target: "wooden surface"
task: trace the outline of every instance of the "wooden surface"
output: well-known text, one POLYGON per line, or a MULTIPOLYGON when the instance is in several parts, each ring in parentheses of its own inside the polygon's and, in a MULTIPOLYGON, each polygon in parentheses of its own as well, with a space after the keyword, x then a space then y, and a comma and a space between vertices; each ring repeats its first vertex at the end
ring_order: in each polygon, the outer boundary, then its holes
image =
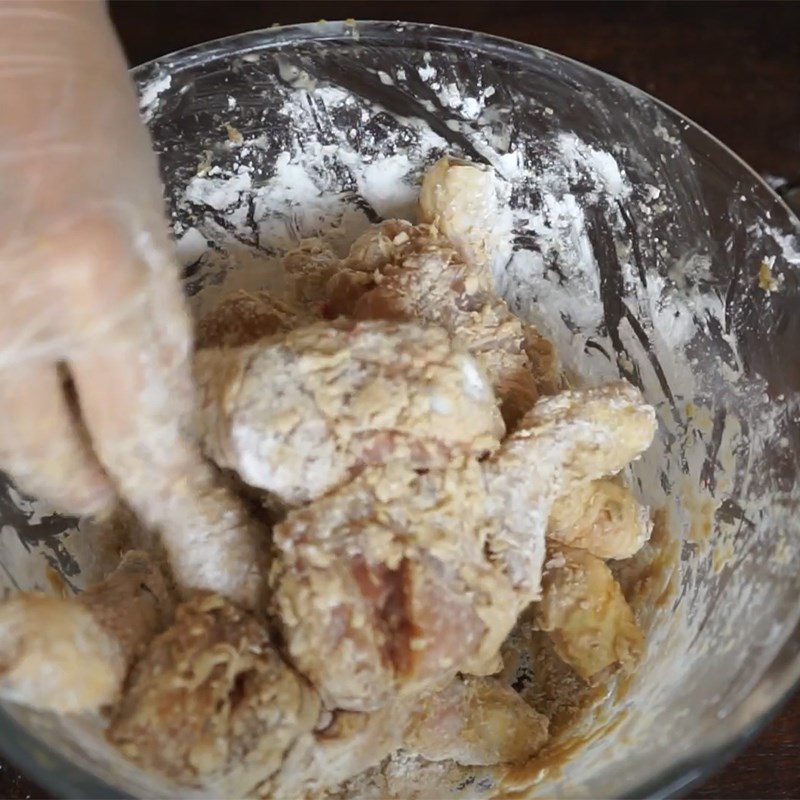
MULTIPOLYGON (((573 57, 645 89, 699 123, 737 152, 794 204, 800 197, 800 3, 607 3, 460 2, 229 2, 111 2, 111 12, 132 65, 192 44, 247 30, 318 19, 373 18, 434 22, 470 28, 533 43, 573 57)), ((776 719, 732 762, 688 795, 697 798, 800 798, 800 695, 795 695, 776 719)), ((47 797, 39 788, 0 760, 0 798, 47 797)))

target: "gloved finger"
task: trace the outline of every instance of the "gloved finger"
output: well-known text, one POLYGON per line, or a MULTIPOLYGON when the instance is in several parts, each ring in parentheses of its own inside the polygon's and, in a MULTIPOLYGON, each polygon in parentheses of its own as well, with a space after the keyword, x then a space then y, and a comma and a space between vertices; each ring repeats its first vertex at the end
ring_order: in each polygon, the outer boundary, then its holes
POLYGON ((180 375, 163 375, 163 379, 151 368, 154 355, 145 342, 131 331, 129 337, 88 348, 72 365, 82 409, 96 452, 116 482, 121 495, 147 524, 160 530, 177 581, 183 588, 216 591, 251 609, 258 604, 261 572, 255 533, 239 499, 214 483, 213 475, 186 431, 179 408, 170 404, 171 398, 183 394, 180 375))
MULTIPOLYGON (((183 305, 169 295, 178 291, 177 279, 167 272, 142 266, 133 250, 115 253, 104 251, 116 268, 110 276, 107 268, 104 281, 74 287, 67 303, 70 327, 85 330, 97 316, 113 308, 124 308, 104 336, 87 336, 70 360, 81 410, 97 456, 112 477, 123 499, 150 525, 161 531, 177 580, 183 587, 217 591, 250 608, 256 605, 260 589, 260 567, 254 531, 241 501, 226 490, 218 487, 191 434, 190 427, 193 399, 189 362, 190 344, 189 325, 183 305)), ((105 241, 99 233, 94 243, 105 241)))
POLYGON ((114 487, 94 455, 67 400, 62 379, 54 365, 20 365, 11 370, 4 370, 0 375, 0 467, 9 474, 22 490, 44 500, 59 510, 77 515, 102 513, 109 510, 116 501, 114 487))

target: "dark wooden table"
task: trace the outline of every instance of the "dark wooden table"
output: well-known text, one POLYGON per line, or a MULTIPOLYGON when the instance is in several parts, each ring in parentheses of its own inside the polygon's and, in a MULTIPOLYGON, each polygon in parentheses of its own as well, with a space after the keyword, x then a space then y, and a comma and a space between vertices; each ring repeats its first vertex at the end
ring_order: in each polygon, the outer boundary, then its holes
MULTIPOLYGON (((201 41, 272 25, 325 19, 360 18, 401 19, 455 25, 526 41, 563 53, 633 83, 667 102, 720 138, 764 176, 793 204, 800 200, 800 3, 652 3, 402 2, 137 2, 111 0, 111 12, 132 65, 201 41)), ((800 695, 796 695, 773 721, 734 761, 688 795, 697 798, 800 798, 800 695)), ((49 796, 10 766, 0 761, 0 798, 38 798, 49 796)))

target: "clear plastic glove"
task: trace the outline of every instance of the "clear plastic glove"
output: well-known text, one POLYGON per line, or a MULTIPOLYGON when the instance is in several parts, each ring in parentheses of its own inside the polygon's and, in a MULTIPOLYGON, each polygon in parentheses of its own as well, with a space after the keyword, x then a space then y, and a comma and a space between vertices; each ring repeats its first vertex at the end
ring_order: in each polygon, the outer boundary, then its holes
POLYGON ((0 3, 0 465, 25 490, 77 515, 103 512, 121 495, 145 521, 162 529, 178 579, 186 585, 224 590, 234 580, 253 586, 252 550, 239 506, 232 496, 216 488, 187 431, 193 399, 189 366, 191 335, 165 221, 156 159, 146 131, 139 120, 135 93, 104 5, 97 2, 6 2, 0 3), (223 582, 216 556, 222 536, 234 548, 240 568, 223 582), (180 529, 196 530, 201 529, 193 544, 181 539, 180 529))

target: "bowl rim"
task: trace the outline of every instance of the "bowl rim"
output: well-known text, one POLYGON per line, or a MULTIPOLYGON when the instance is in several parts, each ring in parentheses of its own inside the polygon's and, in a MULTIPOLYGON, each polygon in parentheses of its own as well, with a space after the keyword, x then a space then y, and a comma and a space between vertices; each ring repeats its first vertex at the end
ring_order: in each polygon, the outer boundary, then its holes
POLYGON ((635 85, 586 63, 540 46, 497 35, 454 26, 397 20, 350 19, 276 25, 228 35, 179 49, 146 61, 129 69, 129 73, 137 83, 147 70, 169 65, 171 72, 180 72, 198 62, 225 55, 231 55, 230 44, 235 40, 246 42, 248 46, 237 48, 236 54, 245 55, 264 48, 264 38, 269 37, 271 46, 282 39, 288 44, 300 41, 325 41, 348 40, 358 43, 363 31, 369 36, 409 30, 436 35, 433 40, 444 44, 456 41, 463 46, 465 37, 469 44, 483 44, 519 54, 540 54, 540 58, 551 58, 574 65, 647 100, 687 123, 745 169, 784 211, 793 225, 800 228, 800 218, 786 202, 747 161, 703 126, 674 107, 635 85))
MULTIPOLYGON (((642 89, 583 62, 535 45, 477 31, 435 24, 392 20, 345 20, 293 24, 245 31, 195 44, 157 57, 131 68, 128 72, 136 83, 149 79, 147 73, 163 70, 172 76, 197 64, 222 57, 240 56, 277 46, 305 41, 388 41, 390 35, 409 30, 428 35, 434 43, 466 45, 498 54, 507 53, 523 57, 551 58, 585 70, 658 106, 692 127, 725 156, 739 164, 784 213, 793 233, 800 234, 800 221, 790 207, 758 173, 734 151, 698 123, 642 89)), ((627 788, 619 796, 625 798, 666 798, 686 791, 704 780, 743 750, 780 710, 800 683, 800 620, 787 635, 769 665, 727 716, 726 732, 713 743, 696 751, 690 756, 675 761, 644 782, 627 788), (745 708, 746 701, 753 697, 757 699, 753 708, 745 708)), ((132 797, 53 750, 0 707, 1 747, 5 755, 35 781, 57 795, 78 798, 128 798, 132 797)))

